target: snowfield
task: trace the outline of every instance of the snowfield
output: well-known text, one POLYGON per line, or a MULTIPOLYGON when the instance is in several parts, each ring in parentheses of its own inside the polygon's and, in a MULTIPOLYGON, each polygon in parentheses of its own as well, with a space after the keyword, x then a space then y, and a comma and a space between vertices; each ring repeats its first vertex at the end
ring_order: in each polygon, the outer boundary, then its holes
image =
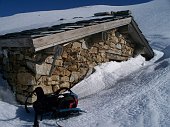
MULTIPOLYGON (((70 118, 66 120, 55 120, 45 119, 40 122, 40 127, 57 127, 58 124, 64 127, 170 127, 170 21, 170 0, 154 0, 150 2, 137 5, 127 6, 91 6, 59 11, 39 12, 24 14, 19 14, 12 16, 0 18, 0 34, 2 34, 24 30, 31 28, 37 28, 41 26, 48 26, 57 23, 61 23, 60 18, 64 18, 64 22, 68 22, 79 19, 71 19, 74 17, 82 16, 89 17, 96 12, 116 10, 124 10, 128 9, 132 10, 132 14, 154 50, 155 56, 151 61, 147 61, 141 56, 137 56, 136 58, 132 58, 125 62, 118 63, 116 62, 109 62, 95 67, 95 73, 86 78, 71 89, 78 94, 80 99, 78 107, 86 111, 87 112, 77 117, 70 118)), ((10 91, 6 82, 0 77, 0 127, 31 127, 33 124, 34 114, 32 109, 31 114, 26 113, 22 105, 17 105, 13 95, 10 91)))

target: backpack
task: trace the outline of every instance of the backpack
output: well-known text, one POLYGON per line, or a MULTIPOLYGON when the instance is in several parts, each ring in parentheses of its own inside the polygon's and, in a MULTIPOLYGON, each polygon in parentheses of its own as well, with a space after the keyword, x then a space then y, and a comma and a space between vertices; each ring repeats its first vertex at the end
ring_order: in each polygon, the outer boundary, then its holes
POLYGON ((34 102, 33 103, 33 107, 35 114, 34 123, 34 127, 39 127, 38 120, 39 116, 42 118, 39 120, 43 120, 42 119, 43 114, 48 113, 52 113, 50 114, 54 117, 63 117, 68 115, 73 111, 77 112, 81 111, 77 108, 76 108, 78 104, 78 96, 74 93, 68 88, 65 87, 61 88, 55 92, 51 94, 44 94, 44 92, 42 88, 41 87, 37 87, 34 91, 27 96, 25 103, 25 109, 28 114, 29 112, 29 111, 27 107, 28 102, 27 102, 29 97, 32 97, 33 94, 36 94, 37 98, 38 99, 34 102), (63 93, 59 93, 62 91, 67 91, 63 93))

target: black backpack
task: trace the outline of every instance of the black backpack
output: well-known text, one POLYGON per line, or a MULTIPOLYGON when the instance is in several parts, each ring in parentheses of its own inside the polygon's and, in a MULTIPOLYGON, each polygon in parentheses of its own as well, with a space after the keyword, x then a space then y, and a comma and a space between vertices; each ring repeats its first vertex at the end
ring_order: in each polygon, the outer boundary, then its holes
MULTIPOLYGON (((39 116, 41 117, 40 121, 41 120, 44 113, 51 113, 52 116, 58 117, 62 117, 69 114, 70 112, 68 111, 71 111, 77 107, 78 103, 78 96, 74 93, 68 88, 64 87, 51 94, 44 94, 44 92, 42 88, 41 87, 37 87, 33 92, 28 95, 25 102, 25 106, 26 112, 30 113, 27 107, 28 102, 27 102, 29 97, 32 97, 33 94, 36 94, 37 98, 38 99, 34 102, 33 103, 33 108, 35 112, 34 127, 39 127, 38 120, 39 116), (60 93, 60 92, 62 91, 66 91, 68 92, 60 93)), ((77 111, 76 109, 75 111, 77 111)))

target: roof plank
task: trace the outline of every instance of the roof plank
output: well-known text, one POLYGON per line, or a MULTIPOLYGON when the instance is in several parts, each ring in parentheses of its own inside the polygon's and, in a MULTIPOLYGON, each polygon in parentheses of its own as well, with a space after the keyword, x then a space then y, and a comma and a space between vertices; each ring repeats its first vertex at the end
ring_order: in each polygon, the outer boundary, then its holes
POLYGON ((32 39, 30 38, 21 38, 15 39, 17 38, 13 39, 0 39, 0 47, 34 47, 32 41, 32 39))
POLYGON ((136 22, 132 19, 132 22, 128 25, 129 29, 129 34, 131 37, 135 42, 144 46, 145 59, 147 56, 147 60, 149 60, 154 57, 154 53, 152 49, 149 45, 149 44, 144 35, 143 35, 136 22))

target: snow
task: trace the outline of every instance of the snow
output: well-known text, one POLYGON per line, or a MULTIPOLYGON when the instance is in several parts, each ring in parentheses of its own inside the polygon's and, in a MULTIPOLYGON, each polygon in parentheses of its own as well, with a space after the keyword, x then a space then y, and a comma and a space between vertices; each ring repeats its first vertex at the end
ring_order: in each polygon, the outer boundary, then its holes
MULTIPOLYGON (((72 18, 81 16, 90 17, 93 13, 98 12, 116 10, 116 11, 130 9, 141 29, 147 38, 155 53, 155 57, 149 61, 145 61, 142 56, 137 56, 136 58, 132 58, 125 62, 118 63, 116 62, 110 62, 102 64, 99 66, 95 67, 95 72, 91 75, 73 87, 73 91, 79 95, 80 99, 78 107, 86 111, 88 113, 83 113, 82 115, 65 120, 52 120, 46 119, 40 122, 40 127, 56 127, 57 123, 65 127, 105 127, 103 126, 112 127, 166 127, 170 127, 170 33, 170 12, 170 0, 154 0, 150 2, 141 4, 128 6, 107 6, 101 5, 78 8, 66 10, 43 12, 38 12, 23 14, 19 14, 12 16, 0 18, 0 34, 3 34, 11 32, 15 32, 32 28, 37 28, 43 26, 49 26, 57 23, 74 21, 80 19, 74 19, 72 18), (59 19, 63 18, 66 20, 60 21, 59 19)), ((15 104, 13 95, 7 85, 6 81, 0 78, 0 126, 5 127, 30 127, 33 123, 33 118, 34 114, 33 111, 29 114, 25 113, 23 106, 15 104)))
MULTIPOLYGON (((95 67, 95 73, 89 77, 85 79, 81 82, 76 85, 72 90, 76 93, 77 93, 80 98, 82 98, 92 94, 94 94, 104 89, 106 89, 110 87, 113 87, 116 82, 123 77, 125 77, 134 71, 139 69, 144 66, 150 64, 150 62, 146 62, 144 58, 141 56, 137 56, 139 57, 129 59, 128 61, 119 63, 120 62, 108 62, 101 65, 95 67)), ((162 52, 155 51, 156 55, 152 61, 161 57, 162 56, 163 56, 162 52)))

